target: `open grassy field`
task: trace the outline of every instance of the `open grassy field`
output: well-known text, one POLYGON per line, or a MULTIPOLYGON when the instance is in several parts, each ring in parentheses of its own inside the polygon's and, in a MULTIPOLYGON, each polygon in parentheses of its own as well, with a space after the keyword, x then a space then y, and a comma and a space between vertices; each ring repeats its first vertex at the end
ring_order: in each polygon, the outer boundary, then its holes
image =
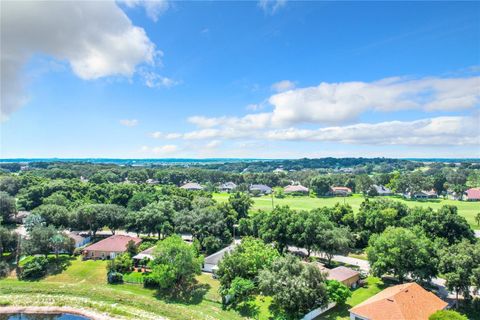
MULTIPOLYGON (((273 198, 273 205, 287 205, 296 210, 309 210, 320 207, 328 206, 333 206, 337 203, 346 203, 352 206, 354 211, 358 211, 360 205, 365 199, 362 195, 356 194, 349 197, 337 197, 315 198, 306 196, 292 197, 286 197, 282 199, 273 198)), ((475 221, 475 215, 480 212, 480 202, 472 202, 449 200, 437 199, 428 201, 408 200, 401 197, 392 197, 380 197, 402 202, 411 207, 419 206, 422 207, 430 207, 433 209, 437 209, 444 205, 454 205, 458 207, 459 214, 465 217, 470 225, 474 229, 480 229, 480 226, 477 225, 475 221)), ((253 198, 254 202, 253 210, 272 210, 272 196, 262 196, 253 198)), ((225 193, 215 193, 213 197, 216 200, 220 202, 227 201, 229 195, 225 193)))
POLYGON ((89 309, 97 312, 106 313, 111 316, 122 317, 129 319, 161 319, 162 316, 171 319, 242 319, 238 312, 223 310, 218 295, 218 281, 205 274, 200 275, 197 279, 202 288, 190 301, 186 302, 168 300, 158 294, 156 290, 146 289, 140 285, 130 284, 110 285, 106 283, 106 261, 82 261, 79 257, 69 260, 64 271, 37 281, 20 281, 12 277, 0 281, 0 305, 37 306, 66 306, 89 309))

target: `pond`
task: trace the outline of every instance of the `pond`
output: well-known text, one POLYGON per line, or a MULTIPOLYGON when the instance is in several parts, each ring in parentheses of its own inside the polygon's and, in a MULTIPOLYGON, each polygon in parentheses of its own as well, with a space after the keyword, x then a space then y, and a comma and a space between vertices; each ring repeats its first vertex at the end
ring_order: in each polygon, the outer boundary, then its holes
POLYGON ((32 314, 18 313, 16 314, 0 314, 0 320, 89 320, 89 318, 83 316, 65 313, 59 314, 32 314))

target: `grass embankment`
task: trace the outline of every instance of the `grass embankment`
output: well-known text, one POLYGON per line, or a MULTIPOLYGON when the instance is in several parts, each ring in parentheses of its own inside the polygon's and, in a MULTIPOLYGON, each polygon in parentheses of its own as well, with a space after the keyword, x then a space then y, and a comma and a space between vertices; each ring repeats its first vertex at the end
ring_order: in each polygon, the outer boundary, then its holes
MULTIPOLYGON (((297 196, 299 197, 289 196, 281 199, 273 198, 273 205, 287 205, 291 208, 297 210, 309 210, 325 206, 329 207, 333 206, 337 203, 345 203, 350 205, 356 213, 359 209, 361 204, 365 199, 362 195, 356 194, 349 197, 336 197, 314 198, 306 196, 297 196)), ((459 214, 465 217, 468 222, 473 229, 480 229, 475 220, 475 215, 480 212, 480 206, 478 202, 471 202, 439 199, 425 200, 410 200, 394 196, 378 197, 373 199, 388 199, 398 201, 404 203, 410 207, 430 207, 435 210, 439 208, 443 205, 454 205, 458 207, 459 214)), ((253 210, 272 210, 272 196, 253 197, 254 203, 253 210)), ((212 197, 219 202, 227 201, 229 195, 225 193, 215 193, 212 197)))
POLYGON ((106 283, 106 261, 83 261, 79 258, 74 258, 68 261, 68 265, 63 272, 52 275, 38 281, 21 281, 11 277, 0 281, 0 305, 23 306, 68 306, 78 308, 89 309, 96 312, 106 313, 112 317, 120 317, 134 319, 158 319, 164 317, 171 319, 242 319, 240 315, 233 311, 222 310, 218 294, 218 281, 211 279, 210 275, 202 275, 197 278, 202 288, 194 298, 187 302, 169 300, 159 295, 156 290, 147 289, 140 285, 130 284, 110 285, 106 283))

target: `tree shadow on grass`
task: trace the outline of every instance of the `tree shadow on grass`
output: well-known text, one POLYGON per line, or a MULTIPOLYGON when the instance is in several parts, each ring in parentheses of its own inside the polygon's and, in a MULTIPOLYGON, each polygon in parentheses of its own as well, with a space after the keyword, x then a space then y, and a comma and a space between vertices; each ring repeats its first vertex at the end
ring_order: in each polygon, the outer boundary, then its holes
POLYGON ((239 305, 234 309, 239 312, 241 316, 250 318, 254 319, 258 318, 259 312, 260 312, 259 308, 260 307, 256 305, 254 301, 248 301, 239 305))
POLYGON ((49 263, 47 269, 47 276, 50 275, 55 275, 61 273, 67 269, 72 263, 72 261, 76 259, 74 256, 60 255, 58 258, 49 256, 49 263))
POLYGON ((201 284, 197 282, 187 287, 174 289, 159 289, 156 291, 155 298, 161 300, 165 301, 167 303, 181 304, 192 305, 198 304, 202 302, 206 294, 211 287, 209 284, 201 284))

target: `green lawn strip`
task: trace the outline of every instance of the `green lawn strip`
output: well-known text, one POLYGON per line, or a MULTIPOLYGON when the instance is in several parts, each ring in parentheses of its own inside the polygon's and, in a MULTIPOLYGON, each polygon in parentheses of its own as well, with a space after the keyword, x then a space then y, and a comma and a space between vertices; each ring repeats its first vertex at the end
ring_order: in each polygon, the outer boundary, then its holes
POLYGON ((20 281, 14 278, 5 279, 0 281, 0 300, 2 304, 17 305, 53 305, 89 308, 101 312, 106 312, 114 316, 121 316, 138 319, 142 318, 147 319, 162 316, 172 319, 242 319, 238 312, 222 310, 218 293, 218 281, 211 278, 211 275, 203 274, 196 279, 207 289, 203 298, 191 303, 172 301, 167 300, 158 295, 156 290, 148 289, 138 284, 107 285, 106 280, 106 261, 82 261, 80 256, 71 260, 67 268, 62 272, 34 282, 20 281))
MULTIPOLYGON (((329 207, 333 206, 337 203, 345 203, 351 205, 355 213, 359 210, 361 203, 366 199, 361 195, 355 194, 351 197, 330 197, 316 198, 305 196, 289 196, 279 199, 274 197, 274 205, 287 205, 296 210, 309 210, 325 206, 329 207)), ((414 200, 410 200, 397 196, 388 196, 386 197, 377 197, 373 199, 386 199, 398 201, 404 203, 410 207, 430 207, 433 209, 437 209, 444 205, 454 205, 458 207, 459 214, 465 217, 467 221, 473 229, 480 229, 475 220, 475 215, 480 211, 478 202, 459 201, 446 199, 435 199, 427 201, 414 200)), ((253 210, 272 210, 272 200, 271 196, 262 196, 260 197, 253 197, 254 203, 253 210)), ((213 198, 220 202, 228 201, 228 194, 214 193, 213 198)))
POLYGON ((366 284, 364 287, 358 288, 352 291, 352 296, 346 301, 345 305, 335 307, 328 311, 317 319, 328 320, 345 320, 349 319, 349 314, 348 310, 354 306, 366 300, 386 288, 381 279, 374 277, 367 277, 366 280, 366 284))

